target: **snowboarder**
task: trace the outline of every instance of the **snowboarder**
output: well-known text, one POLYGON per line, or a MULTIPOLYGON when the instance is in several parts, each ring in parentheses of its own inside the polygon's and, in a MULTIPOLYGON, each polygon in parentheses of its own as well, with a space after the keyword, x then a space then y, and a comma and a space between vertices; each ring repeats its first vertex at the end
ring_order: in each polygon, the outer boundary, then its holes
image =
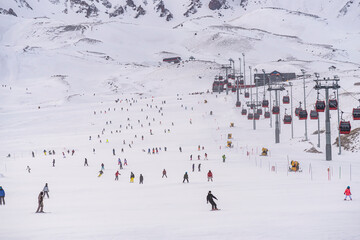
POLYGON ((55 166, 55 160, 54 158, 52 162, 53 166, 54 168, 55 166))
POLYGON ((167 179, 167 173, 165 169, 163 169, 163 170, 162 174, 163 172, 162 178, 165 176, 167 179))
POLYGON ((195 168, 195 164, 192 164, 192 172, 194 172, 195 168))
POLYGON ((211 191, 209 191, 206 200, 207 198, 207 204, 210 202, 212 206, 212 210, 218 210, 216 203, 215 204, 214 199, 218 200, 217 199, 214 195, 212 195, 211 191))
POLYGON ((46 183, 43 189, 44 195, 45 198, 45 194, 49 199, 49 196, 48 191, 49 193, 48 183, 46 183))
POLYGON ((210 180, 213 181, 213 175, 211 171, 210 169, 207 175, 208 179, 208 183, 210 180))
POLYGON ((98 177, 101 177, 103 173, 102 169, 101 171, 100 169, 98 177))
POLYGON ((347 197, 351 198, 349 199, 352 200, 351 194, 352 195, 350 190, 350 186, 347 186, 347 187, 344 193, 345 197, 344 200, 347 200, 347 197))
POLYGON ((43 203, 44 197, 44 193, 42 192, 41 191, 38 197, 38 207, 36 213, 44 213, 43 208, 44 207, 43 203))
POLYGON ((5 199, 4 201, 5 196, 5 192, 3 188, 2 187, 1 185, 0 187, 0 205, 5 205, 5 199))
POLYGON ((143 184, 143 181, 144 179, 142 174, 140 174, 140 178, 138 179, 140 179, 139 184, 143 184))
POLYGON ((86 159, 85 157, 84 166, 90 166, 88 164, 87 157, 86 159))
POLYGON ((202 171, 201 170, 201 163, 199 163, 198 166, 198 172, 202 171))
POLYGON ((28 165, 26 169, 30 174, 31 170, 31 169, 28 165))
POLYGON ((115 174, 115 180, 118 181, 118 177, 120 174, 118 170, 115 174))
POLYGON ((225 162, 226 156, 224 155, 226 154, 222 155, 223 162, 225 162))
POLYGON ((133 172, 131 172, 130 177, 130 183, 134 183, 134 180, 135 176, 133 172))
POLYGON ((188 173, 186 171, 183 178, 183 183, 186 181, 189 183, 188 173))

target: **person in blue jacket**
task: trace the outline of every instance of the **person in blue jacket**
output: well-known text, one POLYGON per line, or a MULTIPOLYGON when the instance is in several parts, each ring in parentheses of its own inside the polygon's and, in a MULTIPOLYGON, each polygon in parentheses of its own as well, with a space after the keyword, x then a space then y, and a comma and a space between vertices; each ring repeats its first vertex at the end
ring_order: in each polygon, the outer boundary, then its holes
POLYGON ((5 192, 3 188, 2 187, 1 185, 0 188, 0 205, 4 204, 5 206, 5 199, 4 201, 5 196, 5 192))

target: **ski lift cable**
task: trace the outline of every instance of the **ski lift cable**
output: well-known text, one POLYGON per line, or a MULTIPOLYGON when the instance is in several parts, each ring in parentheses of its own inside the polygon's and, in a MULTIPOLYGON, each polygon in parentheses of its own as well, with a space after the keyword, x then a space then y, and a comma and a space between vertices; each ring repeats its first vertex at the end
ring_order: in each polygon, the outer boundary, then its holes
POLYGON ((355 94, 353 94, 342 87, 339 87, 349 95, 355 99, 357 101, 359 101, 359 99, 353 96, 355 94))

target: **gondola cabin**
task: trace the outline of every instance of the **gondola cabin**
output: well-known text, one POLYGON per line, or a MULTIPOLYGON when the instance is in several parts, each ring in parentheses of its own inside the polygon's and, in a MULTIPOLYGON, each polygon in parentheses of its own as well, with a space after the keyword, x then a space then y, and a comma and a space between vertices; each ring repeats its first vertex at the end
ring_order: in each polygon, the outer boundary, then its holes
POLYGON ((298 116, 300 120, 306 120, 308 116, 307 110, 302 110, 299 112, 299 116, 298 116))
POLYGON ((298 116, 299 116, 299 112, 303 109, 299 107, 300 108, 295 108, 295 115, 298 116))
POLYGON ((349 134, 351 131, 351 125, 349 121, 340 121, 339 128, 340 134, 349 134))
POLYGON ((247 115, 247 109, 242 109, 241 114, 243 115, 247 115))
POLYGON ((269 101, 267 100, 263 100, 262 103, 262 107, 266 108, 267 107, 269 106, 269 101))
POLYGON ((288 96, 283 96, 283 103, 285 104, 289 104, 290 102, 290 97, 288 96))
POLYGON ((260 115, 257 113, 254 114, 254 119, 257 120, 261 119, 260 118, 260 115))
POLYGON ((253 120, 254 117, 252 113, 249 113, 248 116, 248 120, 253 120))
POLYGON ((315 105, 315 108, 317 112, 324 112, 325 110, 326 104, 325 106, 325 101, 320 101, 318 100, 315 105))
POLYGON ((257 109, 257 114, 262 115, 263 111, 262 113, 262 109, 258 108, 260 109, 257 109))
POLYGON ((272 114, 279 114, 280 113, 280 109, 279 106, 274 106, 272 110, 272 114))
MULTIPOLYGON (((239 101, 240 102, 236 102, 236 107, 240 107, 241 106, 241 102, 239 101)), ((245 113, 245 115, 246 115, 246 114, 245 113)))
POLYGON ((245 98, 249 98, 250 95, 249 92, 245 92, 245 98))
POLYGON ((270 111, 269 113, 268 111, 264 113, 264 117, 266 118, 270 118, 270 111))
POLYGON ((291 115, 284 115, 284 116, 283 120, 284 124, 291 124, 292 123, 292 119, 291 115))
POLYGON ((240 85, 244 85, 244 80, 240 80, 239 83, 240 85))
POLYGON ((329 99, 329 110, 337 110, 338 107, 338 103, 336 99, 329 99))
POLYGON ((236 92, 236 87, 232 87, 232 92, 236 93, 234 92, 236 92))
POLYGON ((319 113, 315 110, 311 110, 310 113, 310 119, 315 120, 317 120, 319 116, 319 113))
POLYGON ((353 119, 354 120, 360 120, 360 108, 353 108, 353 113, 352 111, 353 119))

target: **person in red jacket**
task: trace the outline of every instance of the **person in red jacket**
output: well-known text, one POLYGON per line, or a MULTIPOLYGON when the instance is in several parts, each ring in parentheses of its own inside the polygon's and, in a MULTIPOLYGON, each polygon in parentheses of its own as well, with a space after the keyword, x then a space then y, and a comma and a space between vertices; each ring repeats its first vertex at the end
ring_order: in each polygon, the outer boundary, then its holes
POLYGON ((213 175, 211 171, 210 169, 207 175, 208 179, 209 182, 210 180, 213 181, 213 175))
POLYGON ((115 174, 115 181, 118 181, 119 178, 118 177, 120 174, 118 170, 115 174))
POLYGON ((351 195, 350 186, 348 186, 345 191, 344 193, 345 197, 344 201, 345 199, 346 201, 348 196, 350 199, 351 200, 352 200, 351 195))

